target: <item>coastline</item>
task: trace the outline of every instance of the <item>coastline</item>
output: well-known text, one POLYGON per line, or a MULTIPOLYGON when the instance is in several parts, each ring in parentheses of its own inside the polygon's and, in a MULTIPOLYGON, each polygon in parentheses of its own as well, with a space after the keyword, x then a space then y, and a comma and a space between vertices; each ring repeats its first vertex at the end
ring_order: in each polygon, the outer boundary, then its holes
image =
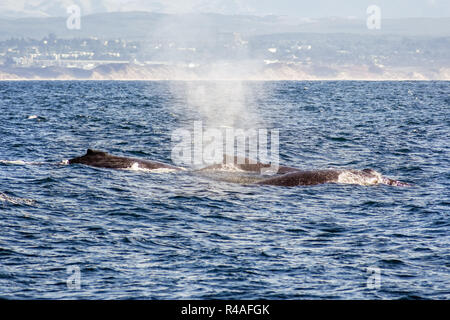
POLYGON ((90 81, 195 81, 338 81, 342 80, 355 81, 450 81, 450 67, 444 66, 435 69, 417 66, 397 67, 385 66, 374 70, 368 65, 334 65, 324 66, 281 63, 264 64, 258 63, 247 64, 243 63, 219 62, 192 67, 169 65, 108 64, 89 69, 56 66, 44 67, 0 67, 0 81, 55 80, 67 81, 71 80, 90 81))

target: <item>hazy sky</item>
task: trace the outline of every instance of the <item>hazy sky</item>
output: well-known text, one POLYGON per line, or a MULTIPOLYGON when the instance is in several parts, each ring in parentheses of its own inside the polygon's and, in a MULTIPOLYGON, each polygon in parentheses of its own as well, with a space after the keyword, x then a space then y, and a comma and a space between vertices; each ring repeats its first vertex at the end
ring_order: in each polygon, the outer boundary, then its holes
POLYGON ((285 0, 277 0, 275 1, 267 0, 247 1, 254 2, 260 11, 271 12, 275 14, 293 15, 297 16, 314 17, 334 16, 345 17, 352 16, 366 18, 366 8, 370 5, 374 4, 380 7, 385 18, 416 17, 450 17, 450 0, 355 0, 313 0, 307 1, 285 0))
POLYGON ((67 7, 73 4, 77 4, 81 7, 83 14, 119 11, 148 11, 170 13, 205 12, 211 12, 227 14, 286 15, 297 17, 309 17, 313 18, 334 16, 343 17, 353 17, 366 18, 366 8, 373 4, 380 6, 384 18, 423 17, 450 17, 450 0, 322 0, 0 0, 0 16, 18 17, 23 16, 65 16, 67 7))

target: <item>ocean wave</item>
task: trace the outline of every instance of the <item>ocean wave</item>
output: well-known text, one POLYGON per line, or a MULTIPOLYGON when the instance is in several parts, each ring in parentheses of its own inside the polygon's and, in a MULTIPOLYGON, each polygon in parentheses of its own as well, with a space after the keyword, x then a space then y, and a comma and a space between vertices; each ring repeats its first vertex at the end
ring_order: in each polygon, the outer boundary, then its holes
POLYGON ((0 160, 0 164, 15 165, 34 165, 43 164, 43 162, 34 162, 19 160, 0 160))
POLYGON ((29 205, 33 205, 35 204, 35 200, 24 198, 15 197, 9 196, 4 193, 0 192, 0 202, 6 202, 8 203, 20 205, 20 204, 29 205))

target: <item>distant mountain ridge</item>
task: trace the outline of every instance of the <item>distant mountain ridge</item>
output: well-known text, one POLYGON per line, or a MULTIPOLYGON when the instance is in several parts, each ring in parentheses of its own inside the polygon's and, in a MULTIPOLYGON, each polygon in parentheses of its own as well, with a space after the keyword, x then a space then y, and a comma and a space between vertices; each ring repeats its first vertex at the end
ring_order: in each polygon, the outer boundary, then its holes
POLYGON ((84 15, 111 12, 126 12, 137 11, 176 14, 191 13, 216 13, 228 15, 253 15, 257 16, 274 15, 284 15, 314 18, 332 16, 365 18, 367 7, 374 4, 381 8, 384 17, 389 18, 422 17, 450 17, 450 2, 443 0, 376 0, 347 0, 343 1, 329 0, 317 0, 313 1, 301 0, 282 0, 276 1, 254 0, 130 0, 1 0, 0 5, 0 17, 7 18, 42 17, 62 17, 66 15, 67 7, 74 4, 79 6, 84 15))
POLYGON ((380 30, 368 30, 365 20, 352 18, 330 18, 312 19, 290 18, 282 16, 225 15, 208 13, 196 14, 183 14, 179 15, 145 12, 116 12, 114 13, 104 13, 81 16, 81 30, 71 30, 66 27, 66 17, 4 19, 0 19, 0 40, 12 38, 30 38, 39 39, 51 33, 61 38, 97 37, 106 39, 119 38, 134 40, 142 40, 157 37, 179 36, 180 31, 187 37, 211 36, 222 33, 240 33, 247 36, 256 35, 282 33, 345 33, 375 35, 386 34, 432 36, 450 36, 450 18, 419 18, 397 19, 383 19, 380 30))

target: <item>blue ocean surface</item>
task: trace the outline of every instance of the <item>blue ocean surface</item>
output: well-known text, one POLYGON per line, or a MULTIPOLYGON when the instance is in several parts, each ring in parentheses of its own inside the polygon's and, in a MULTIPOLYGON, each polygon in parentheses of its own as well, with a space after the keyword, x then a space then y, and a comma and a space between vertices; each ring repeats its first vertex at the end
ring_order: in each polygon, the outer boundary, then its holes
POLYGON ((450 82, 272 82, 214 83, 106 81, 2 81, 0 85, 0 298, 13 299, 450 299, 450 82), (195 120, 207 125, 279 129, 280 164, 306 169, 343 168, 372 168, 386 176, 414 184, 410 187, 327 184, 295 187, 259 186, 195 174, 191 171, 153 173, 138 171, 95 168, 82 165, 64 165, 62 161, 84 154, 88 148, 104 150, 112 154, 172 163, 172 132, 178 128, 191 128, 195 120))

